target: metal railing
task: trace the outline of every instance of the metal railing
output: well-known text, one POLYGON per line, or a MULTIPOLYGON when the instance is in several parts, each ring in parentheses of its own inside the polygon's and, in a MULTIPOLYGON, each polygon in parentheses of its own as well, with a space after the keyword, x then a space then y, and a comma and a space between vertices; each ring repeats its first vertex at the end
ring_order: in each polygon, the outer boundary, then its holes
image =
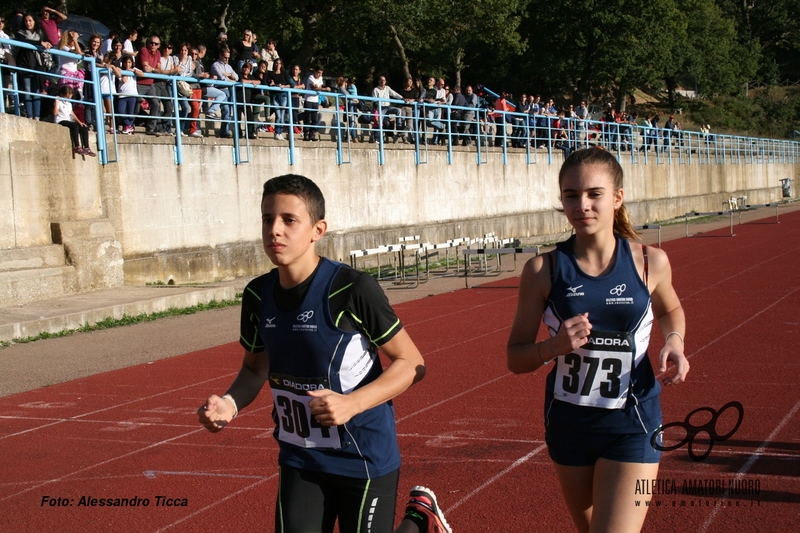
MULTIPOLYGON (((448 164, 452 163, 454 148, 474 152, 478 166, 497 156, 507 165, 511 153, 524 153, 525 164, 553 163, 553 154, 560 151, 566 155, 578 148, 599 145, 634 164, 720 164, 797 163, 800 159, 800 142, 648 127, 636 124, 561 118, 550 115, 493 111, 481 108, 450 106, 421 101, 409 102, 399 100, 347 95, 334 90, 312 91, 235 82, 140 73, 139 79, 149 78, 166 84, 168 96, 140 95, 136 99, 169 112, 167 117, 158 110, 147 115, 138 104, 134 113, 120 114, 114 105, 108 113, 102 106, 103 96, 117 99, 120 95, 102 95, 99 81, 102 76, 111 76, 109 69, 88 61, 83 64, 91 73, 83 83, 84 98, 80 102, 92 116, 96 127, 99 162, 104 165, 118 161, 118 126, 121 119, 156 121, 159 127, 174 132, 174 158, 176 165, 184 162, 182 133, 191 122, 205 123, 206 132, 231 133, 233 164, 250 162, 254 138, 265 132, 280 134, 287 143, 287 159, 290 166, 296 163, 301 145, 299 140, 328 138, 333 142, 336 165, 348 164, 352 159, 352 152, 359 141, 376 145, 378 165, 384 165, 388 152, 399 157, 412 157, 416 165, 426 164, 433 147, 442 145, 448 164), (220 101, 179 95, 177 85, 179 81, 222 90, 226 97, 220 101), (220 105, 220 116, 212 118, 201 107, 220 105), (402 146, 386 147, 402 141, 402 146)), ((20 88, 20 79, 39 76, 56 85, 69 76, 0 64, 3 83, 0 89, 0 112, 8 112, 7 101, 20 116, 25 102, 35 97, 51 103, 56 96, 20 88)), ((58 50, 54 47, 47 53, 83 61, 83 56, 58 50)), ((0 39, 0 43, 33 50, 41 50, 20 41, 0 39)))

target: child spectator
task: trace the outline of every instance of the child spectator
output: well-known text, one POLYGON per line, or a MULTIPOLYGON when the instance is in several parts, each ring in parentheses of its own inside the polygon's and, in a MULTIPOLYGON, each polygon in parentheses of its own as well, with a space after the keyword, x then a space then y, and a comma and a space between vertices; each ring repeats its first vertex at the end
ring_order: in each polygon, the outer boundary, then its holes
MULTIPOLYGON (((123 126, 122 131, 123 134, 132 135, 134 132, 134 114, 138 93, 136 77, 124 73, 120 73, 119 82, 119 88, 117 98, 117 113, 122 119, 123 126)), ((132 72, 137 75, 141 75, 141 71, 134 67, 134 60, 133 56, 125 55, 122 60, 122 70, 132 72)))
POLYGON ((56 123, 70 129, 70 136, 73 148, 73 154, 85 155, 93 157, 97 155, 89 149, 88 131, 88 127, 83 121, 78 118, 74 112, 70 101, 75 93, 74 88, 64 85, 59 88, 58 97, 54 102, 53 113, 56 123))

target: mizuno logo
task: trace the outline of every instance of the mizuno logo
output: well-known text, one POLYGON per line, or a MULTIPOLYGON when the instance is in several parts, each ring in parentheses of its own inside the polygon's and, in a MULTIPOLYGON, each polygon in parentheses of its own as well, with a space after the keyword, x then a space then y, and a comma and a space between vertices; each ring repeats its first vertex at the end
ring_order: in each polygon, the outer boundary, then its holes
POLYGON ((573 297, 584 296, 584 292, 579 292, 577 291, 583 287, 583 285, 578 285, 580 286, 572 287, 567 287, 567 291, 566 297, 573 297))
POLYGON ((276 317, 272 317, 274 318, 269 318, 265 320, 265 321, 267 325, 271 325, 274 321, 276 317))

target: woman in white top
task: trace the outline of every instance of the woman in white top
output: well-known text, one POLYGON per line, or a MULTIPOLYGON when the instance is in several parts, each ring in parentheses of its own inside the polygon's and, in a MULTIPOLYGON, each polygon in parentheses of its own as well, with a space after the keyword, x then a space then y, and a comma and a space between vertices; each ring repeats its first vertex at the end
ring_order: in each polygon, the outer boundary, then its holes
POLYGON ((70 136, 73 148, 73 154, 86 155, 93 157, 97 155, 89 149, 88 130, 88 126, 74 112, 70 101, 76 93, 72 87, 64 85, 60 87, 58 94, 59 98, 55 100, 53 108, 53 113, 56 123, 70 129, 70 136))
MULTIPOLYGON (((138 94, 136 79, 137 77, 120 72, 118 89, 117 94, 117 114, 121 117, 123 126, 122 133, 130 135, 134 133, 134 115, 136 102, 138 94)), ((141 70, 134 68, 134 60, 132 56, 124 55, 122 61, 122 71, 131 72, 137 74, 141 74, 141 70)))
MULTIPOLYGON (((58 83, 59 87, 64 86, 69 86, 75 89, 78 94, 83 90, 84 71, 78 69, 79 58, 58 55, 60 79, 58 83)), ((74 31, 65 31, 62 35, 59 44, 59 49, 66 52, 70 52, 74 54, 83 55, 82 49, 78 40, 79 34, 74 31)))

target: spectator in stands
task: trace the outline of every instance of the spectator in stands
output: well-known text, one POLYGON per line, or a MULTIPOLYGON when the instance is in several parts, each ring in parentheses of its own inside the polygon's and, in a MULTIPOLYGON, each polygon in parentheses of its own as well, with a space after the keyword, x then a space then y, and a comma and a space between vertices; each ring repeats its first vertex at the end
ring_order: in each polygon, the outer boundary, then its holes
POLYGON ((267 61, 268 66, 268 70, 271 71, 274 69, 274 62, 279 59, 279 55, 276 49, 276 40, 270 40, 267 42, 267 46, 265 50, 262 50, 262 58, 267 61))
MULTIPOLYGON (((11 46, 12 45, 4 44, 0 46, 0 64, 14 66, 15 62, 11 46)), ((11 87, 11 76, 8 70, 4 68, 2 75, 2 89, 8 89, 11 87)), ((5 18, 0 15, 0 38, 7 39, 12 39, 5 31, 5 18)), ((13 96, 9 93, 5 93, 4 97, 6 98, 6 108, 8 109, 12 107, 13 96)))
MULTIPOLYGON (((67 85, 75 89, 75 95, 77 99, 82 99, 82 92, 84 76, 84 71, 78 68, 78 58, 58 55, 59 73, 62 77, 58 78, 58 87, 67 85)), ((59 44, 59 50, 79 55, 83 55, 83 51, 79 42, 79 34, 74 31, 65 31, 62 35, 59 44)))
MULTIPOLYGON (((85 82, 83 94, 84 106, 85 111, 84 116, 84 120, 91 129, 94 122, 94 110, 92 106, 86 105, 94 101, 93 92, 93 85, 92 64, 94 63, 96 68, 103 66, 103 56, 100 51, 102 39, 98 34, 92 34, 89 38, 83 59, 83 78, 85 82)), ((109 97, 107 108, 104 101, 104 111, 110 110, 111 102, 111 94, 109 93, 102 97, 104 100, 107 95, 109 97)))
POLYGON ((512 104, 508 100, 508 93, 502 90, 500 97, 496 100, 494 105, 495 111, 494 115, 495 129, 494 147, 504 147, 506 130, 505 125, 508 122, 512 122, 512 118, 508 113, 513 112, 514 108, 512 104))
POLYGON ((349 94, 346 77, 339 76, 336 81, 335 91, 339 97, 337 101, 339 109, 338 119, 339 131, 344 131, 343 140, 349 139, 353 142, 357 142, 356 139, 357 135, 355 119, 350 110, 349 94))
POLYGON ((142 74, 137 79, 137 93, 145 99, 141 107, 149 110, 149 117, 146 122, 146 135, 160 136, 164 133, 163 127, 158 118, 161 114, 159 97, 164 97, 168 96, 165 92, 161 92, 155 85, 153 78, 143 76, 144 74, 159 73, 161 57, 159 50, 161 43, 160 38, 154 34, 147 39, 146 46, 140 49, 136 55, 136 66, 142 74))
MULTIPOLYGON (((453 109, 451 112, 451 118, 455 132, 455 137, 452 144, 456 145, 463 140, 463 135, 466 125, 463 120, 464 120, 465 109, 453 109)), ((463 108, 467 106, 467 99, 461 91, 460 85, 453 88, 453 99, 451 105, 457 108, 463 108)))
POLYGON ((258 61, 257 66, 253 71, 253 75, 259 82, 260 87, 254 90, 253 101, 255 105, 254 113, 256 121, 263 111, 266 122, 257 128, 257 133, 271 133, 275 131, 274 127, 266 124, 270 121, 271 110, 270 109, 270 104, 273 98, 278 96, 278 91, 274 93, 266 88, 271 85, 270 77, 270 73, 267 62, 263 59, 258 61))
MULTIPOLYGON (((123 53, 123 43, 116 38, 111 45, 111 62, 119 68, 122 68, 122 59, 124 55, 129 55, 123 53)), ((132 54, 131 57, 135 57, 132 54)))
POLYGON ((671 145, 672 130, 674 129, 674 125, 675 123, 674 119, 674 115, 670 115, 667 121, 664 126, 663 138, 662 145, 662 151, 668 150, 671 145))
MULTIPOLYGON (((242 72, 242 65, 246 62, 251 63, 251 67, 256 66, 258 61, 260 58, 259 50, 253 39, 253 32, 249 29, 245 29, 242 39, 234 44, 233 50, 236 54, 237 61, 236 64, 236 71, 240 73, 242 72)), ((251 68, 251 73, 253 69, 251 68)))
MULTIPOLYGON (((235 82, 239 81, 239 77, 232 67, 229 63, 231 54, 228 48, 224 47, 220 53, 219 58, 216 62, 212 64, 210 72, 214 79, 235 82)), ((230 104, 221 104, 221 114, 222 124, 220 128, 219 137, 224 138, 231 138, 232 134, 230 130, 230 122, 231 108, 230 104)), ((224 93, 228 102, 232 101, 233 95, 231 91, 231 87, 221 85, 216 88, 224 93)))
POLYGON ((566 119, 565 112, 562 111, 558 113, 558 118, 554 124, 553 133, 554 147, 562 151, 564 155, 565 160, 568 158, 572 151, 568 132, 566 126, 566 119))
POLYGON ((659 150, 658 149, 658 140, 661 134, 660 129, 660 116, 656 114, 650 120, 652 126, 651 133, 651 142, 655 151, 659 150))
POLYGON ((373 88, 372 97, 382 99, 378 102, 380 108, 381 114, 384 119, 390 123, 390 129, 392 130, 389 134, 396 139, 396 130, 398 117, 400 116, 400 108, 388 101, 388 99, 393 99, 402 100, 403 96, 387 85, 385 76, 381 75, 378 78, 378 82, 377 86, 373 88))
POLYGON ((112 47, 113 41, 117 39, 119 33, 115 30, 111 30, 105 40, 103 40, 100 49, 100 53, 102 57, 105 57, 108 53, 112 51, 112 47))
MULTIPOLYGON (((113 97, 116 92, 117 82, 121 75, 121 70, 112 63, 112 54, 108 53, 104 58, 102 58, 97 66, 103 69, 99 76, 99 90, 103 105, 103 109, 105 116, 105 125, 109 134, 114 132, 115 126, 112 119, 113 105, 113 97), (108 69, 107 73, 104 69, 108 69)), ((89 111, 85 116, 92 117, 94 113, 89 111)))
MULTIPOLYGON (((462 139, 462 145, 467 146, 471 144, 472 138, 477 135, 476 120, 476 111, 468 110, 463 113, 462 118, 465 127, 462 139)), ((467 85, 465 91, 466 107, 473 108, 477 110, 479 106, 479 101, 478 97, 474 92, 472 86, 467 85)))
POLYGON ((58 45, 60 40, 59 36, 60 34, 58 24, 67 20, 67 16, 60 12, 48 6, 42 8, 40 24, 45 38, 52 46, 58 45))
MULTIPOLYGON (((225 93, 211 85, 195 83, 190 85, 192 89, 192 99, 202 99, 207 96, 215 101, 209 107, 206 114, 206 118, 218 118, 220 111, 220 104, 226 100, 225 93)), ((194 76, 197 80, 210 78, 209 73, 205 72, 204 66, 202 60, 207 50, 205 46, 201 44, 192 49, 192 56, 194 67, 194 76)), ((197 118, 199 119, 200 103, 198 100, 196 108, 193 104, 190 117, 194 119, 189 125, 189 136, 196 137, 203 137, 202 133, 199 128, 197 118)))
POLYGON ((413 78, 406 78, 404 86, 400 92, 401 97, 404 103, 399 106, 402 118, 402 126, 404 133, 400 135, 400 140, 405 143, 406 141, 411 142, 411 136, 414 130, 415 107, 421 96, 420 90, 415 84, 413 78))
MULTIPOLYGON (((190 122, 187 120, 194 110, 196 111, 195 118, 199 117, 199 112, 200 104, 199 99, 203 96, 198 84, 196 89, 190 84, 191 93, 188 97, 181 94, 178 100, 181 109, 180 113, 181 121, 179 130, 182 135, 187 135, 191 130, 190 122)), ((178 53, 176 60, 178 70, 177 75, 183 77, 194 77, 194 70, 195 70, 191 44, 187 42, 184 42, 179 45, 178 53)))
MULTIPOLYGON (((161 101, 163 106, 162 121, 162 125, 164 132, 168 135, 174 135, 177 133, 173 131, 174 107, 173 98, 173 83, 169 80, 156 79, 154 85, 159 95, 164 97, 161 101)), ((177 58, 173 54, 174 47, 171 41, 163 42, 159 51, 160 55, 158 73, 170 76, 178 75, 180 71, 177 58)), ((180 130, 178 125, 177 130, 178 134, 180 130)))
POLYGON ((24 29, 24 19, 26 12, 22 7, 16 6, 13 11, 13 15, 10 17, 9 24, 10 30, 12 37, 16 34, 19 30, 24 29))
POLYGON ((348 101, 348 109, 352 128, 350 132, 354 134, 354 140, 361 143, 361 140, 358 134, 359 127, 359 120, 361 116, 360 106, 361 104, 360 100, 357 98, 358 94, 357 86, 353 77, 348 77, 346 81, 346 87, 350 98, 348 101))
POLYGON ((257 139, 258 133, 253 110, 254 97, 256 92, 254 87, 261 83, 260 79, 253 73, 253 63, 249 61, 245 61, 239 74, 239 81, 242 83, 242 87, 237 86, 231 89, 237 91, 236 104, 236 110, 237 116, 240 120, 244 119, 243 129, 240 132, 240 137, 245 137, 244 132, 250 138, 257 139))
MULTIPOLYGON (((286 122, 286 114, 289 100, 286 90, 291 87, 291 81, 288 73, 284 68, 282 60, 277 57, 273 63, 273 70, 267 73, 268 83, 264 83, 279 90, 272 93, 271 98, 275 116, 274 126, 275 140, 285 140, 283 133, 286 122)), ((261 60, 260 65, 266 69, 267 65, 266 60, 261 60)))
POLYGON ((123 53, 136 57, 138 53, 136 49, 138 37, 138 30, 133 29, 128 32, 128 36, 123 45, 123 53))
POLYGON ((319 123, 319 113, 318 111, 320 99, 319 92, 325 90, 330 90, 324 86, 323 75, 323 67, 317 66, 307 76, 305 82, 306 89, 312 91, 318 91, 305 97, 305 104, 306 118, 303 133, 304 140, 313 141, 319 141, 320 139, 316 131, 319 123))
POLYGON ((216 53, 217 53, 216 57, 219 58, 221 53, 222 53, 223 49, 229 49, 230 47, 227 41, 227 35, 225 31, 220 31, 217 35, 216 44, 215 42, 216 53))
POLYGON ((88 125, 74 113, 71 100, 75 94, 73 87, 66 85, 62 85, 59 89, 58 93, 59 97, 54 101, 53 114, 56 123, 65 127, 69 128, 73 154, 85 155, 95 157, 96 155, 89 147, 88 130, 88 125))
POLYGON ((134 56, 125 54, 121 60, 121 72, 119 78, 119 88, 117 93, 116 108, 116 113, 120 117, 123 126, 121 130, 123 134, 130 135, 134 134, 134 116, 138 94, 138 86, 136 76, 141 76, 142 72, 134 66, 135 62, 134 56), (131 72, 135 75, 130 75, 125 72, 131 72))
MULTIPOLYGON (((21 91, 27 117, 39 121, 41 109, 41 91, 44 85, 43 76, 36 72, 25 72, 19 71, 18 76, 19 86, 21 91)), ((36 20, 32 14, 26 14, 23 19, 23 27, 15 34, 15 39, 33 46, 40 46, 47 50, 51 48, 50 42, 46 40, 43 33, 36 20)), ((15 59, 17 66, 33 71, 41 71, 43 67, 37 51, 17 47, 15 59)))
MULTIPOLYGON (((300 118, 299 114, 300 102, 301 97, 300 93, 293 92, 290 99, 291 105, 291 111, 292 123, 294 128, 293 133, 297 135, 303 133, 303 131, 299 124, 300 124, 300 118)), ((305 89, 305 80, 302 79, 301 74, 301 69, 299 65, 294 65, 290 74, 290 82, 291 88, 299 90, 305 89)))

